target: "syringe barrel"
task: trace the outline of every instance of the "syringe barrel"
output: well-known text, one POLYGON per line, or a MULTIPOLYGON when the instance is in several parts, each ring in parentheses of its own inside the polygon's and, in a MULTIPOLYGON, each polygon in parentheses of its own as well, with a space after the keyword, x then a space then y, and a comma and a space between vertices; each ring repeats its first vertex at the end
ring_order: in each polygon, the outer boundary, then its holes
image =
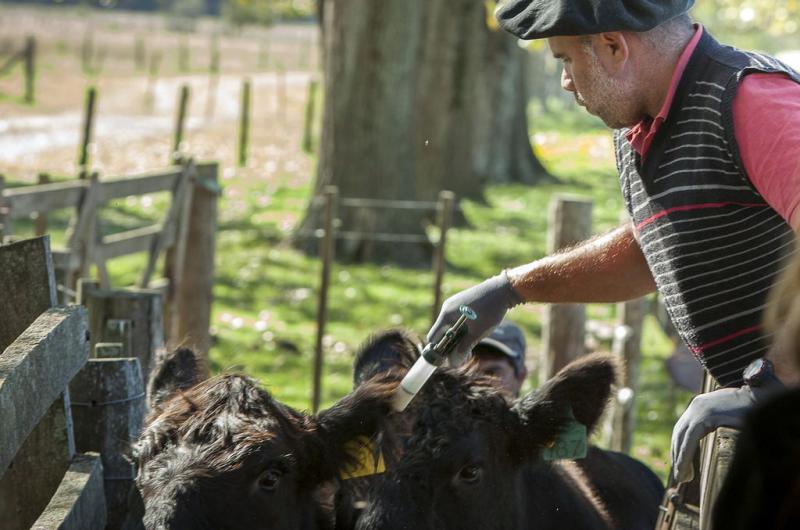
POLYGON ((393 399, 392 405, 394 409, 399 412, 403 411, 433 373, 437 369, 436 365, 430 363, 421 355, 403 379, 395 392, 393 399))

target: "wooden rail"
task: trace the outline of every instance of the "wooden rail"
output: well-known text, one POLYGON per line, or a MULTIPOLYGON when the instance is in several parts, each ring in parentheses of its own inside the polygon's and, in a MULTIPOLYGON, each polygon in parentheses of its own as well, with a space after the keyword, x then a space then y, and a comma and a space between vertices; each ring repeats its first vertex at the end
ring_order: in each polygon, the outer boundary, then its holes
POLYGON ((148 254, 148 259, 136 286, 144 289, 156 283, 163 288, 166 298, 169 339, 177 342, 190 336, 199 350, 205 352, 210 342, 208 335, 213 277, 214 244, 216 231, 216 211, 218 168, 216 163, 195 163, 190 159, 181 159, 180 164, 163 170, 101 179, 95 173, 84 179, 11 188, 0 186, 3 232, 6 236, 11 235, 13 220, 46 217, 50 211, 69 208, 74 211, 66 236, 66 248, 53 251, 53 259, 66 293, 75 293, 78 278, 87 277, 93 265, 97 266, 99 285, 105 289, 112 288, 106 262, 119 257, 144 252, 148 254), (101 234, 101 208, 118 199, 159 192, 170 192, 171 202, 162 220, 151 225, 111 234, 101 234), (153 277, 161 257, 166 259, 165 278, 153 277), (208 260, 211 264, 200 266, 197 259, 208 260), (193 306, 181 309, 182 304, 193 306))

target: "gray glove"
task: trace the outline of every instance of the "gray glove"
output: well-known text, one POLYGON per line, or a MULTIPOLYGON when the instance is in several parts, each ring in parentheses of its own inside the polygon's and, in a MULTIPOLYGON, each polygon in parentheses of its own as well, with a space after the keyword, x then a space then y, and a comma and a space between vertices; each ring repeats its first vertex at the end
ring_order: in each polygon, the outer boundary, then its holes
POLYGON ((770 393, 767 388, 744 386, 740 388, 726 388, 696 396, 679 419, 673 430, 671 444, 671 455, 675 479, 679 482, 687 482, 694 478, 694 457, 702 438, 719 427, 741 428, 747 411, 755 404, 760 402, 770 393))
POLYGON ((458 308, 463 305, 469 306, 477 315, 477 319, 468 321, 468 329, 467 333, 448 358, 450 366, 458 366, 468 359, 470 353, 479 340, 485 336, 500 323, 508 310, 523 302, 522 298, 516 293, 511 285, 506 270, 500 274, 488 279, 481 283, 454 295, 445 301, 438 317, 427 336, 427 342, 433 342, 440 339, 447 329, 454 324, 461 314, 458 308))

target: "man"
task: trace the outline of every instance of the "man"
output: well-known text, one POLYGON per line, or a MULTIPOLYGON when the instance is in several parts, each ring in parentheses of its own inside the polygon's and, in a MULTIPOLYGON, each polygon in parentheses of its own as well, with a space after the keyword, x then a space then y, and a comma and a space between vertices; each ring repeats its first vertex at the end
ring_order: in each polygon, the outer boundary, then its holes
POLYGON ((506 0, 496 12, 501 27, 523 39, 547 38, 552 54, 563 62, 562 87, 573 93, 578 103, 615 130, 614 145, 623 196, 632 221, 567 251, 506 271, 448 299, 428 336, 434 339, 458 316, 458 305, 468 304, 479 314, 454 361, 501 321, 507 310, 523 302, 601 303, 635 299, 659 289, 682 340, 724 389, 695 398, 674 429, 672 453, 675 477, 682 482, 693 477, 692 461, 700 438, 720 425, 739 426, 745 411, 773 388, 800 383, 800 372, 783 349, 770 347, 770 335, 760 327, 767 294, 793 248, 793 229, 800 223, 800 74, 772 58, 723 46, 685 14, 694 0, 506 0))
POLYGON ((523 332, 517 325, 510 321, 504 320, 486 337, 480 340, 472 351, 472 355, 468 363, 468 368, 472 371, 494 378, 498 388, 510 397, 515 399, 519 397, 521 388, 528 374, 525 362, 526 341, 523 332))

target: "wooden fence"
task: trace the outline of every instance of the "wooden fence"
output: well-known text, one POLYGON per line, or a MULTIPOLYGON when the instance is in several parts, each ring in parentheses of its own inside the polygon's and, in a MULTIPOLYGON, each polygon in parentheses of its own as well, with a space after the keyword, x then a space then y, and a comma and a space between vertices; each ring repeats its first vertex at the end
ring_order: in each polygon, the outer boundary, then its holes
POLYGON ((73 209, 64 249, 53 251, 53 259, 66 301, 75 301, 77 280, 90 274, 93 265, 96 269, 100 288, 112 288, 107 266, 108 260, 140 252, 147 252, 147 261, 136 284, 139 289, 153 288, 163 292, 166 300, 166 334, 170 344, 187 341, 205 354, 210 346, 209 328, 212 294, 217 217, 218 180, 218 165, 214 163, 195 164, 192 160, 184 160, 181 164, 164 170, 129 176, 100 179, 96 173, 86 179, 5 189, 0 178, 0 234, 7 240, 13 237, 13 221, 34 216, 46 216, 48 212, 61 209, 73 209), (163 220, 152 225, 112 234, 103 234, 101 208, 116 199, 170 191, 171 201, 163 220), (164 258, 164 277, 155 279, 158 260, 164 258))
POLYGON ((56 528, 90 530, 106 528, 106 512, 100 456, 95 453, 77 454, 72 426, 69 383, 85 364, 90 353, 86 309, 77 306, 56 308, 56 289, 48 237, 0 246, 0 315, 0 415, 0 520, 5 530, 56 528))
POLYGON ((436 212, 439 236, 435 244, 432 268, 434 278, 433 286, 432 323, 435 319, 441 305, 441 294, 445 265, 445 255, 447 236, 452 220, 455 200, 455 196, 451 191, 442 190, 437 201, 388 200, 364 198, 339 198, 337 186, 327 186, 323 194, 312 199, 312 206, 324 208, 323 227, 315 231, 297 233, 298 237, 314 237, 320 239, 320 255, 322 263, 317 309, 317 328, 313 374, 311 408, 315 413, 320 405, 322 390, 322 376, 324 356, 323 341, 328 316, 327 307, 332 264, 335 258, 334 253, 336 239, 354 239, 364 241, 389 241, 399 243, 414 243, 429 242, 427 235, 347 231, 337 230, 336 212, 339 207, 398 209, 418 209, 436 212))
POLYGON ((30 36, 25 39, 23 47, 19 51, 13 52, 0 64, 0 76, 7 74, 18 64, 22 64, 24 80, 24 93, 23 98, 24 102, 30 104, 34 102, 35 96, 35 71, 36 41, 35 37, 30 36))

